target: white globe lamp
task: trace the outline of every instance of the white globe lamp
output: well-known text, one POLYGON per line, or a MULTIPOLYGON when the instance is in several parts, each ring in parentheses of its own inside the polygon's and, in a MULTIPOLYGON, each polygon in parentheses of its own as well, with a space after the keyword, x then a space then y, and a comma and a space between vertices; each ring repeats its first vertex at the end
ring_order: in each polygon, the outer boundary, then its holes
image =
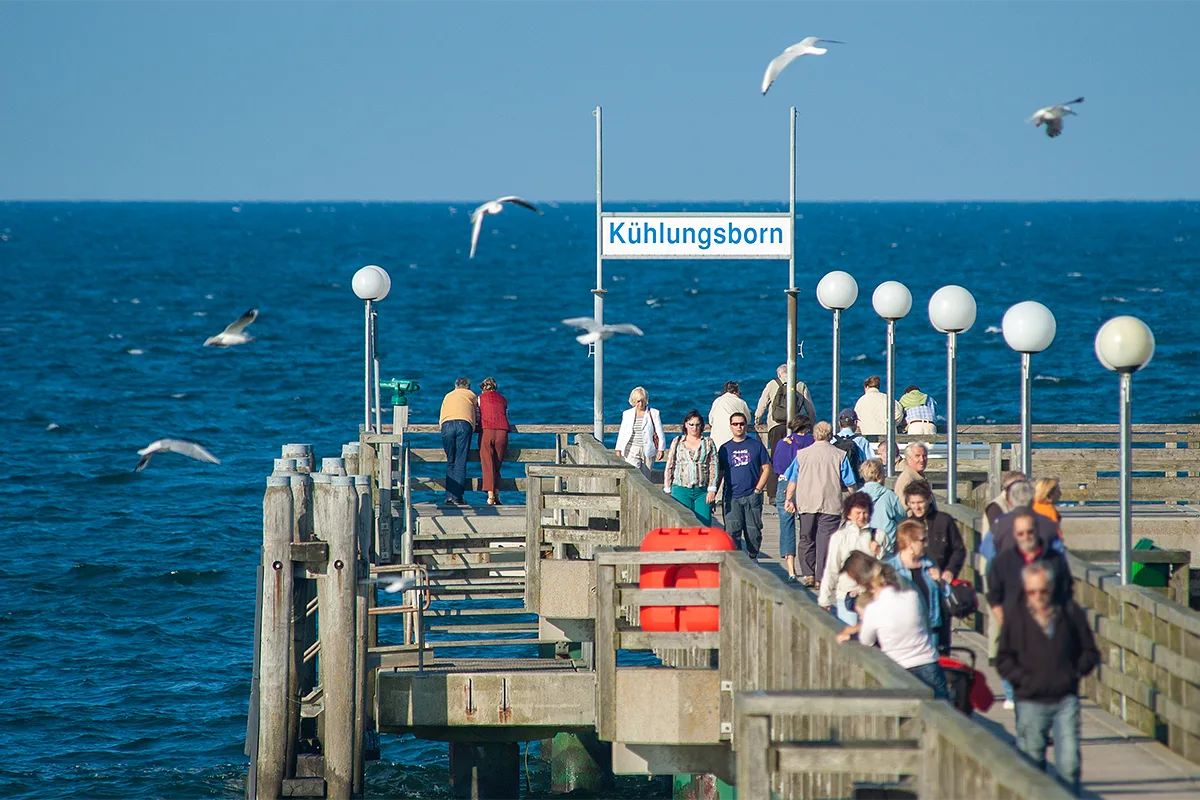
MULTIPOLYGON (((905 285, 897 281, 885 281, 878 286, 872 296, 872 304, 877 314, 887 322, 886 372, 886 409, 894 409, 895 377, 895 323, 909 314, 912 307, 912 294, 905 285)), ((894 414, 887 414, 886 445, 888 455, 885 459, 886 474, 890 477, 895 474, 895 459, 893 455, 896 451, 894 414)))
POLYGON ((858 284, 849 273, 842 271, 832 271, 823 276, 816 289, 817 298, 822 307, 833 312, 832 384, 832 410, 830 420, 836 429, 839 410, 840 360, 840 316, 842 311, 851 307, 858 297, 858 284))
POLYGON ((949 285, 938 289, 930 299, 928 308, 929 318, 933 326, 940 332, 947 334, 947 387, 946 410, 947 448, 947 475, 946 498, 951 505, 957 502, 957 436, 956 413, 956 375, 957 335, 968 331, 974 324, 976 317, 976 303, 970 292, 961 286, 949 285))
POLYGON ((1020 461, 1022 470, 1026 476, 1032 475, 1032 388, 1031 355, 1043 351, 1051 345, 1056 333, 1056 321, 1052 312, 1044 305, 1035 301, 1025 301, 1010 307, 1002 319, 1002 330, 1006 343, 1021 355, 1021 442, 1020 461))
POLYGON ((1097 357, 1105 368, 1119 373, 1120 380, 1119 427, 1120 438, 1119 461, 1120 503, 1119 537, 1121 578, 1123 584, 1131 583, 1132 517, 1132 375, 1147 365, 1154 356, 1155 338, 1149 327, 1137 317, 1121 316, 1109 320, 1102 325, 1096 336, 1094 346, 1097 357))
POLYGON ((940 288, 931 297, 928 308, 930 321, 940 333, 964 333, 972 327, 976 318, 976 303, 971 293, 961 286, 951 285, 940 288))
POLYGON ((389 274, 379 266, 369 265, 363 267, 356 272, 352 280, 352 288, 357 297, 365 301, 377 302, 382 300, 389 294, 391 283, 389 274))

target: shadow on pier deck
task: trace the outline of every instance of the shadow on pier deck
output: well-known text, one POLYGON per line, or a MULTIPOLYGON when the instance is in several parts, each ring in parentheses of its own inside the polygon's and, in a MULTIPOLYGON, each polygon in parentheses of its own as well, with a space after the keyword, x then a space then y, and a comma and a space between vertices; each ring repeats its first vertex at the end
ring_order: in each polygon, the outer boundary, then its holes
MULTIPOLYGON (((350 624, 359 662, 308 674, 302 665, 323 659, 330 635, 304 634, 303 614, 284 627, 288 656, 268 641, 281 623, 264 612, 257 664, 283 664, 303 719, 290 721, 284 706, 264 696, 265 672, 257 679, 251 788, 256 797, 326 793, 335 798, 361 792, 362 760, 371 755, 378 734, 406 733, 450 742, 452 786, 456 797, 516 797, 517 742, 575 735, 603 770, 623 774, 706 774, 734 785, 745 798, 885 796, 1052 798, 1068 796, 1053 779, 1028 765, 1011 746, 1011 717, 997 707, 988 717, 969 718, 931 697, 926 687, 875 649, 835 643, 841 624, 817 606, 808 592, 783 582, 777 561, 750 562, 742 553, 640 553, 635 548, 653 527, 695 527, 698 520, 581 430, 544 426, 556 447, 514 451, 525 476, 505 479, 503 490, 524 492, 525 505, 446 507, 418 500, 442 488, 420 466, 438 462, 442 452, 405 443, 435 426, 410 426, 401 433, 366 435, 352 472, 376 475, 375 507, 384 511, 377 527, 361 509, 340 521, 370 560, 362 574, 417 573, 424 589, 391 595, 367 591, 350 624), (638 626, 642 605, 710 605, 722 608, 719 632, 650 632, 638 626), (715 589, 642 590, 637 583, 642 564, 716 563, 721 585, 715 589), (357 722, 347 747, 332 742, 348 730, 345 719, 357 722), (332 708, 331 695, 352 699, 349 711, 332 708), (315 741, 323 748, 319 758, 302 752, 315 741)), ((1200 619, 1151 589, 1117 586, 1107 572, 1075 559, 1076 593, 1095 625, 1106 663, 1085 686, 1084 795, 1192 796, 1200 783, 1200 619)), ((328 541, 326 560, 297 561, 297 540, 290 545, 297 581, 328 582, 338 521, 317 512, 310 546, 328 541)), ((960 495, 985 499, 1010 451, 986 441, 979 464, 965 463, 960 495)), ((970 548, 978 544, 978 515, 968 506, 952 506, 970 548)), ((768 512, 766 553, 778 550, 777 518, 768 512)), ((1177 458, 1169 466, 1193 477, 1200 465, 1177 458)), ((322 619, 323 596, 303 607, 322 619)), ((959 641, 979 645, 976 631, 958 631, 959 641)), ((978 580, 976 555, 965 577, 978 580)), ((264 551, 265 574, 276 564, 264 551)))

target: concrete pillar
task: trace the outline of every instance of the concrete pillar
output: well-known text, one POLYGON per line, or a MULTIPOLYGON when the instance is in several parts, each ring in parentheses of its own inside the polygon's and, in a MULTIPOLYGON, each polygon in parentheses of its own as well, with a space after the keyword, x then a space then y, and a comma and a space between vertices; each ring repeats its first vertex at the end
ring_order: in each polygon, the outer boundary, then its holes
MULTIPOLYGON (((306 579, 303 566, 289 561, 289 568, 293 570, 293 615, 291 628, 293 640, 289 673, 289 690, 291 698, 304 698, 316 685, 315 661, 304 662, 305 651, 317 640, 315 617, 308 616, 308 605, 315 595, 311 580, 306 579)), ((291 542, 305 542, 313 540, 313 480, 307 473, 289 472, 290 488, 293 499, 293 521, 291 535, 291 542)), ((300 704, 294 700, 288 705, 288 769, 294 772, 298 744, 301 738, 301 721, 300 704)))
POLYGON ((553 737, 549 754, 551 773, 551 792, 556 793, 569 793, 580 791, 593 796, 612 787, 612 752, 610 743, 602 743, 594 733, 579 734, 559 733, 553 737))
POLYGON ((469 742, 450 742, 449 747, 450 784, 453 797, 468 800, 510 800, 520 795, 520 769, 519 746, 516 742, 479 743, 469 742))

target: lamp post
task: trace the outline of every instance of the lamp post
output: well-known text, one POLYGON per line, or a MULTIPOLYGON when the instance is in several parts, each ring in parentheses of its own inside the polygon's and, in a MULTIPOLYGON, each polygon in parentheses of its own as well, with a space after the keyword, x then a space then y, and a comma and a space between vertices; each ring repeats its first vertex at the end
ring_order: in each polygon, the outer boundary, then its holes
POLYGON ((1052 342, 1056 333, 1056 321, 1052 312, 1044 305, 1035 301, 1025 301, 1012 306, 1004 315, 1002 322, 1003 335, 1007 344, 1021 355, 1021 470, 1027 477, 1032 475, 1032 392, 1031 355, 1045 350, 1052 342))
POLYGON ((928 306, 930 322, 938 331, 947 334, 947 391, 946 408, 947 430, 947 478, 946 499, 949 504, 956 504, 957 484, 956 375, 957 335, 970 329, 976 318, 976 303, 970 292, 961 286, 949 285, 937 290, 931 298, 928 306))
POLYGON ((372 304, 384 299, 390 291, 390 275, 379 266, 369 265, 358 270, 352 278, 352 288, 355 294, 365 302, 364 325, 364 431, 381 433, 379 421, 378 396, 378 371, 375 353, 375 310, 372 304), (376 410, 375 420, 372 419, 372 407, 373 399, 376 410))
POLYGON ((819 282, 816 291, 818 302, 826 309, 833 311, 832 378, 832 411, 830 421, 836 430, 839 410, 840 356, 840 313, 852 306, 858 297, 858 287, 854 277, 843 271, 833 271, 826 274, 819 282))
POLYGON ((1101 326, 1095 338, 1095 352, 1102 365, 1120 374, 1120 453, 1119 460, 1120 482, 1120 567, 1122 584, 1131 582, 1132 508, 1131 398, 1132 374, 1146 366, 1152 358, 1155 347, 1155 338, 1148 326, 1139 319, 1131 316, 1119 316, 1108 321, 1101 326))
POLYGON ((886 379, 886 474, 889 478, 894 475, 895 469, 896 435, 894 413, 895 402, 894 397, 895 385, 894 381, 895 361, 895 322, 903 318, 910 312, 912 304, 912 295, 905 285, 896 281, 886 281, 878 286, 872 296, 872 304, 877 314, 887 322, 886 379))

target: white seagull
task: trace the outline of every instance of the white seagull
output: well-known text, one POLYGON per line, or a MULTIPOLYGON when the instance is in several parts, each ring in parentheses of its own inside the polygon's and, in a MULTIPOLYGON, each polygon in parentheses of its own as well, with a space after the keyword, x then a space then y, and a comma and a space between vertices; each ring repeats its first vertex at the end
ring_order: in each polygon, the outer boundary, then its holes
POLYGON ((806 55, 825 55, 828 49, 815 46, 819 43, 828 43, 845 44, 841 41, 824 39, 810 36, 787 48, 769 63, 762 81, 762 93, 765 95, 770 87, 785 67, 797 58, 806 55))
POLYGON ((472 211, 470 218, 472 225, 471 250, 469 258, 473 258, 475 253, 482 226, 483 220, 487 215, 493 215, 501 213, 504 209, 504 203, 511 203, 533 211, 540 215, 544 213, 534 205, 517 196, 504 196, 480 205, 472 211))
POLYGON ((388 575, 383 575, 367 578, 364 583, 381 585, 386 593, 393 594, 418 588, 418 580, 416 576, 410 574, 402 576, 388 575))
POLYGON ((599 324, 592 316, 564 319, 561 323, 587 332, 576 337, 576 341, 585 345, 592 345, 602 340, 607 340, 618 334, 643 336, 643 330, 632 324, 599 324))
POLYGON ((1077 114, 1069 106, 1085 101, 1082 96, 1068 102, 1039 109, 1026 121, 1035 123, 1035 127, 1040 127, 1044 122, 1046 126, 1046 135, 1052 139, 1058 136, 1063 132, 1064 116, 1077 114))
POLYGON ((198 460, 210 463, 220 464, 220 460, 198 443, 188 440, 164 438, 153 442, 146 447, 137 451, 141 458, 135 468, 134 472, 141 472, 146 468, 154 455, 161 452, 174 452, 198 460))
POLYGON ((258 315, 258 308, 251 308, 223 330, 219 335, 209 337, 204 341, 204 346, 213 346, 226 347, 243 344, 256 340, 245 333, 244 329, 254 322, 258 315))

